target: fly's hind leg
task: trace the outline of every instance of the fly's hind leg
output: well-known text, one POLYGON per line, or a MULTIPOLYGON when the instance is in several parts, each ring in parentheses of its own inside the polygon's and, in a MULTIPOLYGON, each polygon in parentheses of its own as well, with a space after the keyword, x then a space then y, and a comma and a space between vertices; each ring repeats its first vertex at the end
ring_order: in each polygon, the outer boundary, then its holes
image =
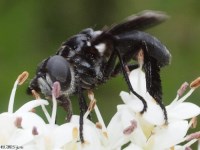
POLYGON ((116 52, 119 59, 119 61, 122 71, 123 74, 126 82, 130 91, 137 97, 141 100, 144 106, 142 111, 141 112, 142 115, 147 109, 147 104, 143 97, 136 92, 134 90, 130 82, 126 67, 126 65, 123 60, 122 55, 121 57, 120 51, 117 47, 116 49, 116 52))

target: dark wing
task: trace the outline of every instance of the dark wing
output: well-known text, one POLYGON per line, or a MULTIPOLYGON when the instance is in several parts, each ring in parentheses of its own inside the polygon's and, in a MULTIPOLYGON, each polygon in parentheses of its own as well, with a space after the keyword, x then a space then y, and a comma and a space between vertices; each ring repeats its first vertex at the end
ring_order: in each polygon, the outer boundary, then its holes
POLYGON ((115 36, 129 32, 137 30, 144 30, 148 28, 150 28, 161 23, 167 19, 168 17, 165 13, 158 11, 153 11, 147 10, 134 15, 127 18, 121 23, 114 25, 109 28, 103 30, 103 32, 91 41, 92 46, 93 45, 96 45, 103 42, 103 43, 112 40, 110 36, 110 35, 115 36))
POLYGON ((135 30, 144 30, 151 27, 159 24, 166 20, 168 17, 165 13, 158 11, 144 11, 129 17, 125 19, 122 23, 115 25, 112 26, 107 32, 111 33, 113 35, 117 35, 125 32, 129 32, 135 30))

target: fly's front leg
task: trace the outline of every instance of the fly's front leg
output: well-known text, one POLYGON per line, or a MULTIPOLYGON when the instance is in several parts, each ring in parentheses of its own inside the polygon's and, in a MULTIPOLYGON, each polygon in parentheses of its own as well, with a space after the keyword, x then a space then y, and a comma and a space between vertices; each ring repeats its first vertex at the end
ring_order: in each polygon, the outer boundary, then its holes
POLYGON ((80 85, 78 88, 78 97, 80 112, 79 127, 79 134, 81 143, 84 143, 84 137, 83 132, 84 128, 83 127, 84 123, 84 119, 83 118, 86 111, 87 111, 86 100, 84 96, 83 91, 80 85))
POLYGON ((103 72, 104 74, 105 79, 108 79, 111 75, 114 69, 116 60, 117 59, 117 55, 115 51, 112 51, 112 53, 109 59, 108 60, 108 61, 105 67, 103 72))
POLYGON ((69 97, 63 95, 58 98, 58 103, 62 108, 63 106, 63 108, 67 113, 67 115, 65 119, 67 122, 70 122, 72 115, 73 114, 71 100, 70 101, 69 97))

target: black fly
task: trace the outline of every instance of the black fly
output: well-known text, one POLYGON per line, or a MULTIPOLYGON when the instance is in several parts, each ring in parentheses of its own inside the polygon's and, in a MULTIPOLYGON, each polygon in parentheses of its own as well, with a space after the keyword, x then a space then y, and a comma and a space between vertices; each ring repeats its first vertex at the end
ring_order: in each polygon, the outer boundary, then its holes
POLYGON ((93 29, 89 28, 83 30, 78 34, 71 37, 65 42, 61 46, 55 55, 51 56, 43 61, 38 67, 35 77, 32 80, 28 88, 28 93, 30 94, 32 90, 42 93, 46 97, 51 97, 52 86, 54 82, 59 81, 61 88, 60 94, 57 98, 58 102, 67 112, 67 121, 70 121, 72 114, 70 95, 74 94, 78 95, 80 111, 80 140, 84 142, 83 133, 83 116, 87 109, 87 104, 83 94, 84 90, 91 90, 110 79, 110 78, 122 73, 130 91, 141 100, 144 106, 141 112, 143 114, 147 109, 147 105, 145 99, 137 93, 135 92, 130 83, 127 70, 132 70, 138 67, 138 63, 134 64, 129 64, 132 59, 137 61, 138 53, 142 51, 144 61, 143 64, 143 69, 146 75, 147 90, 154 99, 155 99, 162 109, 164 114, 165 119, 167 122, 167 115, 165 107, 162 102, 162 93, 161 82, 159 73, 161 67, 169 64, 171 56, 166 47, 156 38, 147 33, 140 31, 163 22, 167 17, 166 15, 160 12, 150 11, 146 11, 128 18, 121 23, 99 31, 94 31, 93 29))

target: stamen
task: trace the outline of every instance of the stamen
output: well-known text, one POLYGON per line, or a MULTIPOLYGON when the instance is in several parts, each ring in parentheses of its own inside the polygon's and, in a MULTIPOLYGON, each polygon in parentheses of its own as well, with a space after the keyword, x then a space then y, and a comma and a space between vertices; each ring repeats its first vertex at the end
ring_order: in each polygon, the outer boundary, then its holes
POLYGON ((186 137, 186 141, 190 141, 194 139, 200 139, 200 131, 196 132, 191 134, 186 137))
POLYGON ((96 101, 93 100, 92 102, 91 100, 88 108, 86 112, 87 113, 85 113, 83 118, 86 119, 90 113, 94 108, 96 104, 96 101))
POLYGON ((38 135, 39 134, 37 128, 35 127, 33 127, 32 132, 33 135, 38 135))
POLYGON ((39 93, 38 93, 34 90, 31 91, 31 92, 33 96, 34 97, 36 98, 34 99, 41 99, 39 93))
POLYGON ((191 82, 190 87, 193 88, 198 88, 200 85, 200 77, 197 78, 193 81, 191 82))
MULTIPOLYGON (((45 106, 46 105, 41 105, 43 111, 46 117, 48 122, 50 123, 51 122, 51 118, 45 106)), ((32 92, 32 94, 35 98, 36 99, 41 99, 39 93, 38 93, 34 90, 30 91, 32 92)))
POLYGON ((200 140, 198 140, 198 150, 200 150, 200 140))
POLYGON ((85 113, 83 118, 86 119, 87 119, 87 118, 90 113, 94 108, 96 104, 96 101, 92 100, 92 102, 91 100, 88 108, 86 112, 87 113, 85 113))
POLYGON ((125 135, 129 135, 135 130, 133 129, 137 128, 137 122, 134 120, 132 120, 131 123, 130 127, 129 125, 126 129, 125 128, 123 132, 125 135))
POLYGON ((13 113, 14 101, 15 96, 17 87, 17 85, 19 85, 23 84, 23 82, 27 79, 29 74, 27 73, 29 72, 25 71, 21 74, 20 74, 14 84, 13 88, 11 92, 10 98, 8 106, 8 113, 13 113))
POLYGON ((194 139, 190 141, 183 146, 185 149, 188 148, 193 144, 199 140, 196 139, 194 139))
POLYGON ((196 128, 197 124, 197 117, 193 117, 190 121, 189 123, 189 127, 196 128))
POLYGON ((19 75, 17 79, 18 81, 18 85, 22 85, 26 80, 28 78, 29 74, 27 71, 24 71, 23 73, 19 75))
POLYGON ((189 92, 184 96, 177 101, 179 104, 183 102, 194 92, 195 88, 191 88, 189 92))
POLYGON ((22 121, 22 117, 17 117, 14 123, 17 128, 22 128, 22 124, 21 126, 22 121))
POLYGON ((52 112, 50 125, 51 123, 52 125, 55 124, 56 118, 57 106, 57 102, 55 97, 53 93, 52 96, 53 105, 52 112))
POLYGON ((181 86, 177 91, 177 93, 176 98, 172 101, 170 105, 172 106, 178 101, 179 97, 183 95, 183 94, 186 90, 189 85, 187 82, 184 82, 181 86))
POLYGON ((179 96, 182 96, 183 94, 186 90, 189 85, 187 82, 184 82, 178 90, 177 93, 179 96))
POLYGON ((189 147, 186 147, 185 150, 193 150, 189 147))
POLYGON ((56 119, 57 107, 57 102, 56 97, 59 91, 60 94, 59 87, 60 87, 60 83, 59 82, 55 82, 53 85, 52 90, 52 98, 53 104, 52 113, 50 125, 51 123, 52 125, 55 124, 56 119))
POLYGON ((171 103, 170 106, 174 105, 178 100, 179 99, 179 95, 177 94, 175 98, 171 103))
POLYGON ((88 109, 90 112, 93 110, 96 104, 96 101, 94 100, 90 102, 88 109))
POLYGON ((13 88, 11 92, 9 103, 8 108, 8 113, 13 113, 14 100, 15 96, 18 83, 18 80, 16 80, 14 84, 13 88))
POLYGON ((57 98, 61 95, 60 94, 61 88, 60 83, 56 81, 56 82, 53 83, 52 91, 56 99, 57 98))
MULTIPOLYGON (((97 105, 95 104, 94 108, 97 118, 99 122, 102 126, 102 130, 103 132, 107 132, 106 127, 101 114, 99 110, 97 105)), ((91 101, 95 101, 96 103, 96 99, 94 97, 94 93, 90 90, 88 90, 88 97, 91 101)))

